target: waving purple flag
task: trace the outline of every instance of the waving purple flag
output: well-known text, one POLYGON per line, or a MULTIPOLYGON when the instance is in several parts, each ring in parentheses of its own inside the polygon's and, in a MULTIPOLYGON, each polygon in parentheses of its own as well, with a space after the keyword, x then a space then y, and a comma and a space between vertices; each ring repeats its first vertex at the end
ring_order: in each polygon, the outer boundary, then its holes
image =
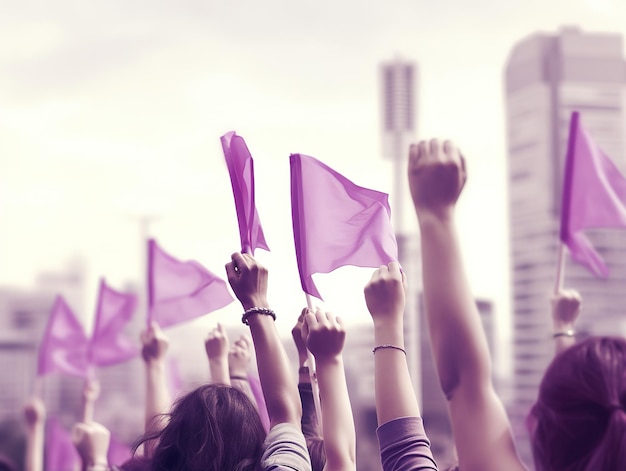
POLYGON ((69 307, 62 296, 57 296, 53 305, 40 347, 38 361, 38 376, 56 372, 79 377, 88 377, 88 346, 89 342, 82 326, 69 307))
POLYGON ((254 166, 252 157, 243 138, 232 131, 221 137, 222 146, 231 181, 237 214, 242 250, 253 255, 256 248, 261 248, 269 251, 263 232, 255 205, 254 172, 254 166))
POLYGON ((46 471, 74 471, 76 465, 80 463, 80 458, 72 441, 70 433, 66 431, 56 418, 51 418, 46 421, 45 442, 45 467, 46 471))
POLYGON ((364 267, 376 267, 397 260, 397 244, 390 220, 390 210, 387 194, 358 186, 329 167, 312 157, 300 154, 292 154, 290 158, 291 170, 291 192, 293 228, 296 253, 302 288, 307 293, 322 299, 312 279, 313 273, 328 273, 342 266, 349 265, 364 267))
POLYGON ((612 161, 595 143, 580 122, 579 113, 575 112, 571 115, 569 140, 565 168, 561 215, 560 239, 568 247, 573 259, 584 265, 598 277, 607 277, 609 272, 604 262, 582 231, 591 228, 626 227, 626 179, 612 161))
POLYGON ((119 292, 109 287, 103 278, 101 279, 97 306, 94 331, 90 345, 90 363, 96 366, 108 366, 128 360, 138 354, 136 342, 125 336, 123 331, 131 319, 136 305, 136 295, 119 292))
POLYGON ((221 308, 231 303, 233 299, 228 290, 225 282, 195 261, 179 261, 162 250, 152 238, 148 243, 148 277, 149 281, 148 292, 148 322, 156 321, 163 328, 175 325, 201 316, 221 308))

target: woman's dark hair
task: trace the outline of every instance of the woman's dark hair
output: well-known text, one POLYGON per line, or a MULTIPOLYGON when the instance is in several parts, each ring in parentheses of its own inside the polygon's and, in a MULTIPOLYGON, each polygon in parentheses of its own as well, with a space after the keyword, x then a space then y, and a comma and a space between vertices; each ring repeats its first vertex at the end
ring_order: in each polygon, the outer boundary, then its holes
POLYGON ((245 394, 229 386, 211 384, 202 386, 181 397, 176 401, 170 414, 166 416, 169 420, 161 431, 142 437, 135 446, 135 451, 142 443, 152 440, 158 440, 158 444, 155 448, 150 468, 154 471, 252 471, 256 469, 260 460, 266 434, 257 411, 255 407, 245 394))
POLYGON ((536 469, 540 471, 566 470, 575 471, 626 470, 626 340, 612 337, 593 337, 575 345, 558 355, 548 368, 540 385, 538 399, 531 412, 528 420, 536 469))

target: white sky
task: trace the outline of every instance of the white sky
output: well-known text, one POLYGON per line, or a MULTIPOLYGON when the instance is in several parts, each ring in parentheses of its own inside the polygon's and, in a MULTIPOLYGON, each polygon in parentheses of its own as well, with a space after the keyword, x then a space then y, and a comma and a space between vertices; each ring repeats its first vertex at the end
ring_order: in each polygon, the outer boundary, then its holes
MULTIPOLYGON (((368 3, 351 0, 306 2, 282 0, 220 2, 193 0, 176 2, 162 1, 0 1, 0 283, 28 286, 40 270, 62 268, 69 257, 82 254, 88 265, 91 309, 99 276, 104 274, 114 286, 143 274, 138 214, 155 214, 160 217, 150 228, 164 249, 181 258, 195 258, 220 275, 231 252, 238 250, 237 225, 229 179, 219 144, 219 135, 233 129, 245 138, 253 154, 257 173, 257 206, 272 254, 258 253, 270 269, 270 300, 284 320, 278 326, 285 333, 304 302, 299 286, 291 232, 288 155, 299 151, 317 157, 359 184, 391 193, 391 164, 381 158, 378 63, 399 56, 419 63, 418 138, 451 138, 459 144, 467 160, 470 178, 459 213, 468 271, 476 294, 495 300, 501 320, 507 318, 509 295, 505 128, 502 78, 507 56, 515 42, 537 31, 555 32, 563 25, 579 25, 584 30, 626 33, 626 2, 615 0, 394 0, 368 3)), ((343 270, 316 279, 329 307, 350 321, 369 320, 360 291, 372 270, 343 270)), ((233 304, 217 317, 239 323, 240 308, 233 304)))

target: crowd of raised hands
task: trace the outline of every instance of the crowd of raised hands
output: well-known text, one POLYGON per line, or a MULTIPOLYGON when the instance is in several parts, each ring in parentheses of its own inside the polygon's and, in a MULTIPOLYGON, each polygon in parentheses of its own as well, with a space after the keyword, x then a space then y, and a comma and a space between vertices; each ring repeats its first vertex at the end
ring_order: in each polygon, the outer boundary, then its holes
MULTIPOLYGON (((166 381, 165 360, 169 342, 156 323, 142 334, 142 354, 146 369, 145 435, 138 441, 134 457, 122 469, 183 470, 319 470, 334 471, 357 470, 355 429, 342 358, 347 331, 340 317, 320 309, 303 309, 291 333, 298 353, 299 371, 294 372, 275 326, 276 316, 267 298, 268 272, 250 254, 234 253, 225 268, 228 280, 244 311, 243 320, 250 332, 232 342, 221 324, 210 332, 205 343, 211 382, 181 396, 172 404, 166 381), (260 389, 251 382, 255 375, 249 375, 252 356, 256 356, 260 389)), ((458 469, 465 471, 507 471, 527 469, 518 457, 507 413, 493 387, 490 352, 464 269, 455 219, 456 204, 467 178, 464 157, 451 142, 434 140, 411 146, 408 161, 408 180, 420 230, 424 298, 428 329, 441 388, 448 401, 458 469)), ((529 428, 537 470, 625 470, 626 436, 623 387, 626 382, 626 347, 617 339, 601 339, 603 344, 574 343, 574 324, 580 311, 581 299, 577 292, 565 291, 556 294, 551 303, 556 359, 544 378, 529 428), (567 365, 584 372, 594 351, 599 369, 609 361, 621 379, 602 383, 603 375, 595 374, 596 387, 603 383, 608 403, 594 402, 596 416, 578 419, 576 413, 588 406, 583 399, 560 408, 543 395, 582 385, 561 376, 557 385, 551 371, 567 365), (598 437, 591 439, 579 429, 594 426, 598 437), (605 462, 598 451, 599 443, 608 440, 613 444, 602 449, 605 462), (605 407, 608 418, 597 412, 605 407)), ((384 470, 437 470, 407 365, 407 352, 404 341, 405 294, 408 281, 400 265, 394 261, 377 269, 363 290, 374 327, 373 359, 375 375, 375 395, 381 463, 384 470)), ((109 467, 106 457, 109 435, 106 429, 89 418, 74 427, 73 437, 85 469, 97 470, 109 467)), ((27 464, 29 471, 42 470, 43 404, 34 402, 26 407, 29 441, 27 464)))

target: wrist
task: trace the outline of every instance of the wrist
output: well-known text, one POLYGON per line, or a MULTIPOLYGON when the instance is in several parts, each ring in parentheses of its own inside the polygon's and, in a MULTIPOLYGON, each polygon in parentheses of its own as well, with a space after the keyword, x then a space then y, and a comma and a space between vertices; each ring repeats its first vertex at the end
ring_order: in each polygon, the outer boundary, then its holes
POLYGON ((230 374, 231 379, 233 379, 242 378, 247 379, 247 370, 245 369, 230 369, 229 376, 230 374))
POLYGON ((250 309, 254 307, 265 308, 270 308, 269 304, 265 296, 256 296, 249 299, 243 300, 241 302, 243 309, 246 310, 250 309))
POLYGON ((160 358, 156 359, 157 358, 153 358, 146 361, 146 367, 149 372, 160 372, 164 371, 165 367, 165 363, 164 359, 160 358))
POLYGON ((334 366, 341 365, 343 362, 341 353, 332 354, 318 355, 315 356, 316 366, 320 367, 334 366))
POLYGON ((557 320, 553 321, 553 329, 555 332, 559 331, 574 330, 574 323, 565 321, 564 321, 557 320))

